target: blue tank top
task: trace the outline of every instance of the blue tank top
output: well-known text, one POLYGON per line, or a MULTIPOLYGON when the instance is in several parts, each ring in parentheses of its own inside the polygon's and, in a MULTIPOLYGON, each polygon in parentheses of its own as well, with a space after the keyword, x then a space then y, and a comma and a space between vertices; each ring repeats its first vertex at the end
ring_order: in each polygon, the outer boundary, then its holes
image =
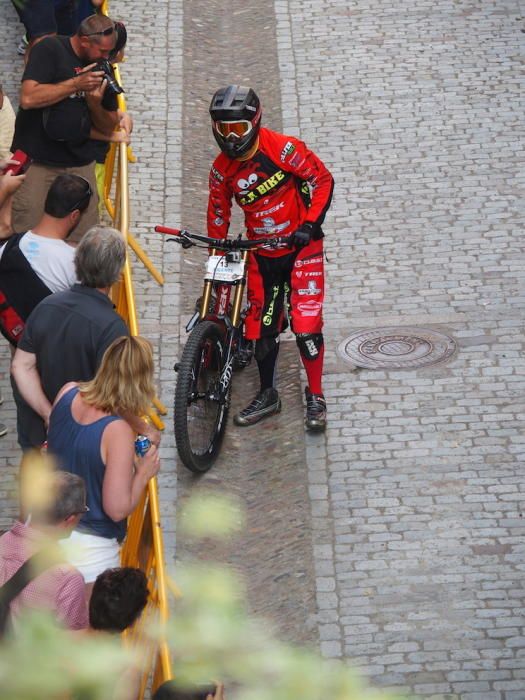
POLYGON ((123 420, 116 416, 107 416, 87 425, 80 424, 73 417, 71 410, 72 401, 78 393, 78 387, 73 387, 64 394, 53 409, 51 414, 48 433, 48 452, 54 456, 60 469, 73 473, 84 478, 89 512, 85 513, 76 529, 83 532, 107 538, 116 538, 119 542, 124 539, 126 532, 126 520, 116 523, 104 512, 102 504, 102 489, 106 466, 102 460, 100 451, 102 436, 106 427, 115 420, 123 420))

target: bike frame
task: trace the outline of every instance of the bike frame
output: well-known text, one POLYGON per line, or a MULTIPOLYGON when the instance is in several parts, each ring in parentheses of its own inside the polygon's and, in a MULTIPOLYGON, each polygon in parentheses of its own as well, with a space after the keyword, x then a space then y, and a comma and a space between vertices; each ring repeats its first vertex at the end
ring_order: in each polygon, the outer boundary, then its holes
MULTIPOLYGON (((244 249, 241 253, 241 261, 243 265, 243 278, 235 282, 215 282, 211 279, 204 281, 198 321, 210 320, 223 324, 225 328, 226 351, 221 369, 219 399, 221 403, 226 402, 232 378, 235 354, 234 345, 242 340, 242 319, 241 309, 247 278, 247 264, 249 251, 244 249), (233 288, 233 298, 230 290, 228 301, 231 305, 231 311, 225 310, 224 314, 217 313, 217 307, 211 315, 208 311, 214 284, 227 287, 231 290, 233 288)), ((216 255, 216 248, 211 248, 210 255, 216 255)), ((189 323, 188 332, 196 325, 189 323)), ((218 298, 217 305, 220 303, 218 298)))
POLYGON ((220 245, 212 238, 184 230, 174 229, 159 225, 154 228, 158 232, 182 238, 183 247, 194 245, 196 241, 210 245, 210 255, 216 255, 218 251, 228 255, 230 251, 237 250, 240 254, 240 259, 243 265, 243 271, 242 278, 235 281, 216 281, 212 279, 205 279, 202 292, 200 308, 189 321, 186 327, 188 334, 199 323, 205 320, 209 320, 225 325, 227 344, 227 351, 224 366, 224 371, 221 375, 221 387, 226 387, 223 393, 226 393, 231 378, 234 356, 233 344, 235 340, 242 341, 242 302, 247 281, 247 264, 250 251, 259 245, 275 244, 274 246, 289 242, 287 237, 276 237, 272 239, 260 239, 256 241, 250 241, 250 247, 244 247, 241 236, 231 241, 227 246, 223 239, 220 245), (220 309, 215 308, 215 313, 211 314, 208 311, 214 284, 224 285, 230 288, 234 287, 233 300, 230 291, 231 312, 225 309, 225 313, 220 313, 220 309))
MULTIPOLYGON (((241 261, 243 262, 244 270, 243 278, 239 281, 235 283, 221 283, 235 288, 234 290, 231 314, 226 315, 234 328, 239 328, 241 321, 241 309, 244 292, 246 285, 247 275, 246 270, 249 251, 244 249, 241 253, 241 261)), ((205 280, 203 290, 199 318, 200 322, 208 316, 208 310, 214 282, 211 280, 205 280)), ((217 250, 213 247, 210 254, 215 255, 217 250)))

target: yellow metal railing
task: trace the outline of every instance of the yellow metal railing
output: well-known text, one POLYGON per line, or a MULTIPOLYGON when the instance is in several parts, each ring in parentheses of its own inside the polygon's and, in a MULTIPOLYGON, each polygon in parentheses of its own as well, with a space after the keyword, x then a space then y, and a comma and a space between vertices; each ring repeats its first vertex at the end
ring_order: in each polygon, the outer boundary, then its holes
MULTIPOLYGON (((149 686, 154 690, 163 682, 172 678, 171 660, 167 644, 163 641, 148 642, 147 627, 150 620, 155 617, 162 622, 167 620, 169 613, 162 532, 160 520, 157 478, 152 478, 144 492, 139 504, 128 520, 128 534, 121 553, 121 565, 138 567, 147 575, 150 594, 150 600, 145 612, 135 626, 124 635, 127 644, 146 643, 150 655, 141 680, 140 693, 137 697, 141 700, 149 686)), ((105 165, 103 201, 114 227, 121 231, 127 243, 157 282, 162 285, 164 280, 142 248, 130 233, 130 208, 128 182, 128 162, 136 162, 130 147, 123 143, 111 143, 105 165)), ((139 335, 131 268, 128 255, 121 280, 112 289, 111 295, 119 314, 124 318, 132 335, 139 335)), ((156 428, 163 429, 164 425, 160 416, 168 412, 159 400, 155 399, 149 418, 156 428)), ((123 95, 118 95, 119 111, 126 112, 126 105, 123 95)), ((104 2, 101 12, 108 14, 108 3, 104 2)), ((115 66, 116 80, 120 83, 119 67, 115 66)))
POLYGON ((142 648, 146 648, 147 658, 141 678, 138 698, 142 699, 151 679, 151 686, 154 690, 165 681, 172 679, 172 670, 169 649, 165 642, 151 641, 147 629, 153 621, 167 621, 169 614, 167 595, 167 587, 158 501, 156 479, 152 479, 139 504, 128 520, 128 529, 126 541, 121 554, 121 565, 139 568, 147 575, 150 595, 147 607, 140 619, 133 628, 125 633, 126 642, 132 644, 140 642, 142 648))

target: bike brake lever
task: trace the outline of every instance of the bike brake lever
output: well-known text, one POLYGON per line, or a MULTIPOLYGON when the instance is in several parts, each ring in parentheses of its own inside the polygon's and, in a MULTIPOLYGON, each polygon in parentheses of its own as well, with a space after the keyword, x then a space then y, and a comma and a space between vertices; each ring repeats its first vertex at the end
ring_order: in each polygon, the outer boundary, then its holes
MULTIPOLYGON (((268 242, 268 247, 271 249, 275 249, 279 248, 285 241, 283 236, 274 240, 268 242)), ((290 247, 289 245, 286 247, 290 247)))
POLYGON ((196 245, 194 241, 193 241, 189 238, 185 236, 184 232, 181 232, 180 236, 179 241, 183 249, 187 249, 196 245))
POLYGON ((182 246, 184 248, 182 249, 187 249, 195 245, 195 243, 188 239, 181 236, 179 237, 175 238, 169 238, 165 241, 168 242, 174 242, 182 246))

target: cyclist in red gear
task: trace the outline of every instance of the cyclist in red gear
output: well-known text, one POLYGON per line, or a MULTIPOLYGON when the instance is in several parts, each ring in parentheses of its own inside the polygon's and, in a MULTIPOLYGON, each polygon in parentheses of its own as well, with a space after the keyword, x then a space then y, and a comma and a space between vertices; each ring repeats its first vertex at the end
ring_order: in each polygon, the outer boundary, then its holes
POLYGON ((251 403, 234 417, 236 425, 247 426, 280 411, 281 401, 274 385, 280 333, 287 327, 285 304, 307 376, 305 425, 308 430, 321 431, 326 428, 326 404, 322 390, 322 377, 324 346, 322 331, 322 308, 324 292, 323 250, 321 226, 331 202, 333 190, 333 177, 318 157, 300 140, 261 127, 261 105, 255 92, 249 87, 231 85, 216 91, 210 106, 213 133, 221 151, 211 167, 207 219, 209 236, 227 238, 233 198, 244 212, 248 238, 287 236, 290 242, 277 249, 259 249, 251 255, 248 270, 247 295, 249 307, 245 325, 246 338, 255 340, 255 352, 261 383, 260 390, 251 403))

